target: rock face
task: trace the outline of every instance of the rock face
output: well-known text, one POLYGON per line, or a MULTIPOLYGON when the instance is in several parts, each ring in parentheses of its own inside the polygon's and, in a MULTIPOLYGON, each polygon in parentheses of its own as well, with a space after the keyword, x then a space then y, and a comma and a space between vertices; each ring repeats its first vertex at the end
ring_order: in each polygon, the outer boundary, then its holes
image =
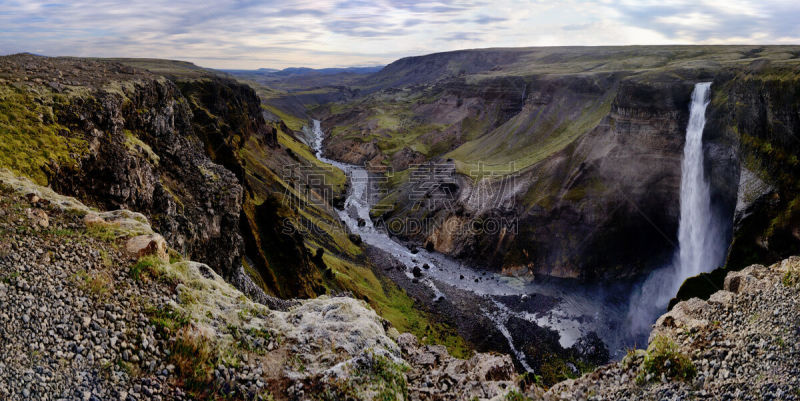
POLYGON ((184 254, 205 262, 226 275, 240 263, 243 245, 238 226, 243 191, 234 174, 214 162, 204 153, 201 140, 192 128, 193 115, 178 87, 170 81, 147 72, 116 64, 69 59, 52 59, 28 55, 5 56, 0 63, 1 72, 20 82, 27 79, 30 84, 21 86, 35 97, 59 96, 58 90, 44 91, 35 82, 49 82, 51 87, 62 88, 67 101, 53 106, 55 122, 86 144, 72 165, 49 166, 48 182, 58 191, 75 196, 105 208, 128 208, 146 213, 171 245, 184 254), (87 94, 73 94, 73 88, 85 89, 87 94))
MULTIPOLYGON (((754 263, 771 263, 796 253, 800 242, 800 219, 797 206, 799 164, 795 155, 799 152, 800 118, 796 112, 800 99, 800 79, 796 68, 769 63, 754 63, 741 73, 721 80, 714 88, 717 92, 709 109, 709 133, 720 143, 726 143, 734 149, 733 157, 737 164, 726 173, 737 172, 739 200, 736 204, 733 239, 727 263, 730 268, 739 269, 754 263)), ((712 170, 711 174, 726 174, 724 168, 712 170)))
MULTIPOLYGON (((596 119, 576 132, 571 144, 528 166, 511 163, 494 173, 490 171, 482 178, 464 176, 472 174, 449 159, 430 162, 416 169, 438 173, 421 176, 431 182, 407 181, 392 189, 388 198, 393 204, 378 203, 380 218, 388 224, 393 219, 415 219, 432 223, 422 230, 398 234, 422 247, 429 243, 437 251, 496 269, 574 278, 617 278, 639 274, 671 255, 678 227, 680 171, 691 82, 650 83, 608 75, 589 82, 580 77, 541 79, 527 86, 523 103, 512 107, 513 92, 502 92, 493 100, 476 98, 477 110, 498 107, 508 111, 496 117, 499 124, 477 148, 462 157, 459 148, 446 156, 474 158, 474 163, 481 163, 481 155, 499 158, 503 151, 491 149, 511 141, 520 141, 515 146, 531 146, 529 142, 541 141, 545 147, 549 136, 556 135, 551 126, 581 119, 588 112, 585 107, 595 107, 596 119), (528 130, 503 131, 512 124, 528 130), (543 114, 549 120, 539 121, 543 114)), ((467 93, 477 88, 445 86, 444 93, 468 103, 467 93)), ((450 104, 451 113, 463 107, 450 104)))

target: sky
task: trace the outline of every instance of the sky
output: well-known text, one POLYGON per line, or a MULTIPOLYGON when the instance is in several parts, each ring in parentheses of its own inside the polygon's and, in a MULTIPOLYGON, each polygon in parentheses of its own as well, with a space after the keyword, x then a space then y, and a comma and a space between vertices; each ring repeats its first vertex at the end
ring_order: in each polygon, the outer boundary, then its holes
POLYGON ((576 45, 716 44, 800 44, 800 1, 684 0, 603 0, 571 1, 451 0, 429 1, 398 0, 192 1, 175 0, 115 1, 102 0, 26 1, 0 0, 0 54, 27 52, 52 56, 147 57, 186 60, 205 67, 229 69, 366 66, 383 65, 402 57, 467 48, 576 45))

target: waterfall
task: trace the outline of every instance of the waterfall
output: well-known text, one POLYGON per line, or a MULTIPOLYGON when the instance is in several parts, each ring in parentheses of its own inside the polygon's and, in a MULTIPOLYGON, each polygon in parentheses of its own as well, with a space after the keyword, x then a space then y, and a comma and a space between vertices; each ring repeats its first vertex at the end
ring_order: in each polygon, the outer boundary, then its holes
POLYGON ((680 192, 680 209, 678 266, 680 282, 673 283, 676 291, 684 279, 716 268, 720 258, 715 249, 720 237, 713 220, 710 202, 710 191, 709 184, 704 175, 704 159, 702 141, 702 135, 706 120, 705 111, 709 102, 710 82, 696 84, 693 92, 682 165, 682 174, 680 192))
POLYGON ((652 273, 632 296, 628 316, 631 332, 640 336, 648 335, 650 324, 665 310, 670 299, 675 296, 684 280, 695 275, 713 270, 721 263, 724 257, 725 246, 722 231, 714 219, 711 207, 710 186, 704 174, 704 159, 702 137, 705 124, 705 112, 710 100, 710 82, 696 84, 693 90, 681 169, 680 202, 680 215, 677 252, 671 264, 652 273))

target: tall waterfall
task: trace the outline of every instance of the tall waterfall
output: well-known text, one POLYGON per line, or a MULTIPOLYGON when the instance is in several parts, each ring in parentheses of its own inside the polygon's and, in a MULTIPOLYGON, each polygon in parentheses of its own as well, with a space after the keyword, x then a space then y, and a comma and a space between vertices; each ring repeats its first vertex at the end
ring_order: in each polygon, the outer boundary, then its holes
POLYGON ((705 111, 708 104, 711 82, 696 84, 693 92, 682 165, 682 174, 680 192, 679 255, 678 256, 679 278, 681 282, 673 283, 676 290, 684 279, 714 269, 720 261, 716 249, 720 240, 719 230, 715 227, 711 209, 709 184, 704 175, 704 161, 702 135, 706 120, 705 111))
POLYGON ((678 250, 671 264, 653 272, 642 285, 638 293, 633 294, 628 315, 628 321, 634 334, 647 335, 651 323, 665 310, 670 299, 675 296, 683 281, 689 277, 713 270, 723 261, 725 248, 724 236, 712 213, 709 183, 704 174, 704 159, 702 137, 705 124, 705 112, 710 100, 710 82, 696 84, 693 91, 684 149, 680 190, 680 216, 678 238, 678 250))

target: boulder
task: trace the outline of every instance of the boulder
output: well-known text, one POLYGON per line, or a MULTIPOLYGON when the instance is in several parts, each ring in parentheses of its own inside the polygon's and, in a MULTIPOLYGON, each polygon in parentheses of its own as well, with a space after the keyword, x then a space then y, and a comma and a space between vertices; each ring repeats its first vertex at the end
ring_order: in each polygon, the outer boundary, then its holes
POLYGON ((729 273, 726 277, 724 283, 724 289, 733 293, 739 294, 743 293, 759 291, 767 288, 768 283, 762 281, 758 271, 763 272, 765 269, 763 265, 752 265, 742 270, 729 273))
POLYGON ((693 298, 689 300, 680 302, 670 311, 662 316, 657 320, 651 333, 648 342, 652 342, 655 337, 673 329, 678 328, 694 331, 707 326, 709 324, 708 320, 699 317, 704 309, 709 308, 709 303, 698 298, 693 298))
POLYGON ((159 234, 150 234, 148 235, 140 235, 129 239, 126 243, 125 248, 128 254, 135 258, 139 258, 150 255, 154 255, 167 264, 169 261, 169 256, 167 252, 168 248, 165 239, 159 234))

